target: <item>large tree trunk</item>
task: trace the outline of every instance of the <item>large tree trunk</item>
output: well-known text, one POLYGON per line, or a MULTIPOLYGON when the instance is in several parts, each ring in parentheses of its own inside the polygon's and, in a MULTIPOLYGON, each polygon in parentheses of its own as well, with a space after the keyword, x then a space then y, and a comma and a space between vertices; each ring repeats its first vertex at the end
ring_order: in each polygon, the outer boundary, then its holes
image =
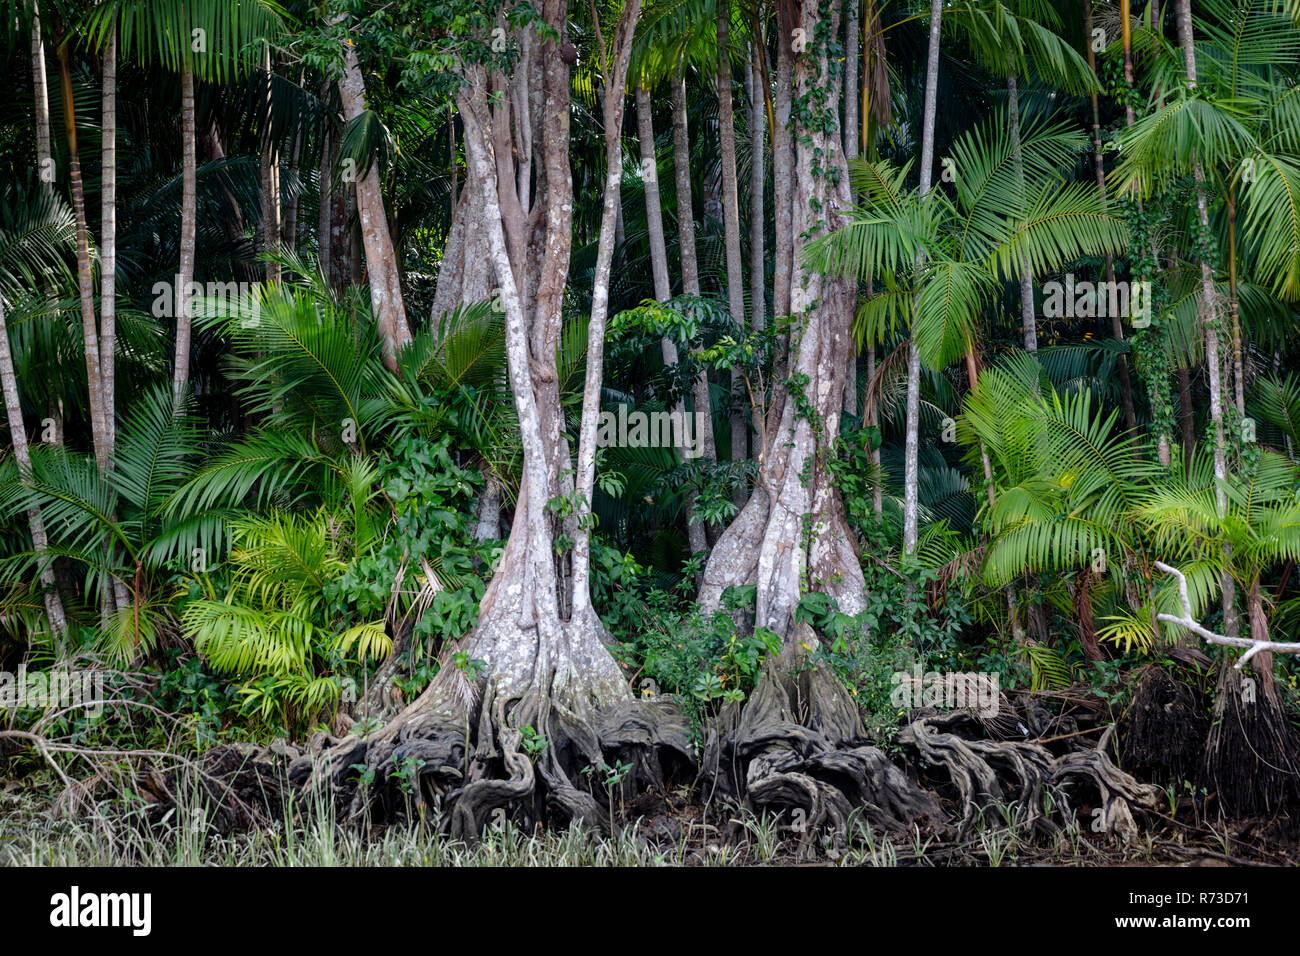
MULTIPOLYGON (((355 181, 356 205, 367 267, 372 310, 380 333, 384 362, 392 371, 397 369, 397 354, 411 339, 401 288, 398 264, 389 229, 377 161, 355 181)), ((366 110, 365 87, 354 46, 347 44, 344 48, 344 75, 338 84, 345 122, 353 122, 366 110)))
MULTIPOLYGON (((5 320, 3 298, 0 296, 0 377, 14 454, 21 480, 29 482, 32 476, 32 466, 20 404, 13 362, 5 320)), ((54 634, 61 636, 67 631, 67 619, 58 589, 52 559, 49 554, 48 539, 39 506, 28 510, 28 520, 33 542, 33 549, 39 565, 39 580, 48 621, 54 634)))
POLYGON ((766 316, 765 199, 765 158, 766 154, 764 108, 764 91, 769 81, 767 75, 761 70, 759 56, 755 52, 753 66, 747 75, 749 79, 750 171, 750 261, 751 323, 755 330, 764 328, 766 316))
MULTIPOLYGON (((860 98, 859 78, 860 66, 859 55, 860 13, 859 6, 862 0, 847 0, 845 31, 844 125, 842 140, 845 158, 850 161, 859 157, 859 115, 860 98)), ((844 410, 847 415, 858 416, 857 397, 858 390, 857 373, 857 350, 855 341, 852 357, 847 367, 844 395, 844 410)))
MULTIPOLYGON (((663 302, 672 297, 664 229, 650 94, 638 82, 635 93, 638 133, 653 278, 656 300, 663 302)), ((687 499, 686 516, 689 547, 693 555, 707 550, 708 544, 704 523, 695 518, 697 494, 691 493, 687 499)), ((676 344, 667 336, 660 341, 664 366, 674 367, 680 359, 676 344)), ((686 413, 684 400, 679 400, 674 410, 685 424, 686 413)))
MULTIPOLYGON (((797 806, 805 811, 809 825, 844 828, 854 805, 862 806, 873 826, 904 827, 915 817, 936 812, 934 801, 910 785, 879 751, 868 746, 853 697, 824 667, 802 665, 818 641, 808 624, 796 622, 796 611, 804 594, 816 590, 830 595, 843 613, 854 614, 865 607, 858 547, 846 521, 843 504, 828 468, 840 426, 846 363, 851 351, 852 290, 847 282, 803 270, 801 252, 807 242, 841 225, 850 201, 837 115, 842 78, 825 41, 792 59, 790 100, 805 105, 791 120, 793 187, 789 195, 797 331, 790 335, 788 364, 792 385, 774 401, 764 428, 758 481, 752 498, 721 538, 708 564, 702 602, 706 609, 717 608, 724 587, 756 584, 755 626, 780 634, 784 644, 744 706, 727 708, 709 736, 704 765, 722 791, 744 797, 753 809, 797 806)), ((779 58, 792 58, 791 35, 797 27, 813 38, 818 13, 831 9, 830 37, 836 34, 841 5, 783 0, 778 5, 779 58)))
POLYGON ((565 0, 544 0, 541 13, 554 35, 540 44, 536 94, 541 157, 535 190, 528 196, 527 237, 515 244, 505 228, 510 206, 522 205, 515 161, 521 124, 510 120, 517 103, 493 109, 491 91, 501 80, 471 66, 458 98, 469 175, 465 190, 482 212, 493 276, 505 314, 507 362, 523 448, 523 476, 513 523, 501 561, 485 593, 475 630, 445 650, 440 671, 429 688, 385 729, 367 738, 349 737, 330 750, 324 772, 344 782, 359 759, 376 768, 381 781, 391 781, 412 756, 422 761, 420 794, 441 793, 452 835, 473 840, 498 807, 526 826, 545 815, 601 827, 608 819, 592 791, 604 796, 600 783, 583 777, 583 767, 604 769, 606 752, 629 756, 634 768, 622 785, 661 784, 662 758, 690 762, 685 722, 668 708, 633 701, 625 676, 605 646, 606 632, 590 603, 577 598, 568 555, 556 553, 560 535, 575 535, 577 521, 557 518, 548 503, 573 496, 572 466, 559 398, 556 352, 572 241, 573 188, 569 163, 569 75, 565 0), (521 746, 525 731, 540 733, 547 746, 533 761, 521 746), (516 281, 526 268, 533 281, 526 288, 516 281), (481 662, 481 669, 458 666, 457 660, 481 662), (497 149, 500 142, 511 149, 504 157, 497 149))
MULTIPOLYGON (((717 7, 717 70, 716 77, 718 108, 719 152, 722 186, 722 203, 729 309, 734 320, 744 328, 745 318, 742 254, 739 217, 739 206, 730 42, 730 23, 731 13, 729 0, 720 0, 717 7)), ((734 368, 731 373, 732 410, 731 421, 731 457, 733 462, 742 462, 748 458, 748 429, 744 407, 747 402, 742 372, 734 368)), ((744 486, 737 484, 734 499, 737 506, 743 505, 746 495, 744 486)))
MULTIPOLYGON (((918 537, 919 485, 919 430, 921 367, 918 347, 913 337, 908 344, 904 484, 904 554, 915 552, 918 537)), ((934 133, 937 110, 937 94, 941 20, 943 7, 943 0, 932 0, 931 7, 923 120, 919 193, 924 197, 931 187, 934 150, 934 133)))
MULTIPOLYGON (((622 158, 621 136, 626 96, 626 82, 634 32, 641 10, 640 0, 624 0, 616 32, 607 54, 602 51, 606 169, 602 212, 587 338, 585 378, 578 454, 576 508, 579 512, 573 550, 573 617, 578 619, 592 612, 589 573, 597 446, 597 426, 601 410, 604 343, 608 314, 610 275, 615 245, 615 232, 621 204, 622 158)), ((653 136, 648 142, 653 151, 653 136)))
POLYGON ((179 270, 177 275, 176 306, 176 320, 177 324, 173 384, 174 399, 179 402, 189 383, 189 373, 191 330, 191 306, 188 291, 194 275, 196 240, 196 119, 193 69, 187 65, 182 68, 181 117, 182 159, 182 201, 181 206, 179 270))

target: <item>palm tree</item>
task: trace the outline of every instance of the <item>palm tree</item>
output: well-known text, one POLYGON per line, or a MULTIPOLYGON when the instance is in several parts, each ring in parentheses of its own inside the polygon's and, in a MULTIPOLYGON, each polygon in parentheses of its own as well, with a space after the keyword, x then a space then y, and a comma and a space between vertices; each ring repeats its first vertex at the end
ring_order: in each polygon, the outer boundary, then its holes
MULTIPOLYGON (((24 196, 10 185, 0 195, 0 377, 12 444, 20 481, 30 485, 33 480, 33 469, 22 412, 5 314, 5 300, 11 300, 24 288, 35 288, 41 278, 48 279, 60 265, 59 261, 75 243, 75 221, 70 210, 52 191, 41 186, 24 196)), ((26 510, 48 622, 56 636, 67 632, 67 618, 56 583, 43 514, 39 503, 32 503, 26 510)))
MULTIPOLYGON (((968 39, 975 59, 997 76, 1005 77, 1008 97, 1007 115, 1013 148, 1011 163, 1018 176, 1022 174, 1019 145, 1021 116, 1019 97, 1018 76, 1032 69, 1059 88, 1076 93, 1095 91, 1098 84, 1089 64, 1056 33, 1064 26, 1053 5, 1042 0, 1016 0, 1009 6, 998 0, 977 6, 950 11, 949 19, 968 39)), ((1036 318, 1031 273, 1023 262, 1018 272, 1024 341, 1026 350, 1037 350, 1036 318)))
MULTIPOLYGON (((1095 661, 1100 656, 1092 606, 1104 590, 1124 596, 1129 590, 1129 571, 1143 557, 1143 540, 1129 519, 1143 492, 1160 473, 1116 427, 1116 414, 1098 415, 1089 390, 1064 395, 1047 385, 1043 367, 1031 355, 1013 355, 981 376, 979 388, 967 395, 957 435, 991 461, 997 489, 989 498, 983 521, 991 536, 983 563, 985 583, 994 588, 1006 587, 1026 573, 1063 572, 1074 575, 1074 603, 1084 654, 1095 661)), ((1149 608, 1101 631, 1101 635, 1143 645, 1151 643, 1149 608)))
POLYGON ((260 66, 263 46, 283 30, 285 13, 273 0, 256 0, 246 3, 235 0, 106 0, 88 13, 87 28, 96 45, 103 48, 114 42, 114 29, 123 54, 146 66, 156 63, 181 75, 182 195, 180 221, 180 253, 174 293, 176 308, 176 352, 173 376, 173 393, 178 401, 189 383, 191 324, 189 285, 193 282, 197 221, 197 128, 195 98, 195 80, 218 81, 250 72, 260 66))
POLYGON ((864 201, 841 230, 809 247, 808 262, 815 267, 861 280, 870 275, 898 276, 863 306, 856 330, 858 337, 877 342, 896 327, 909 326, 919 361, 939 370, 963 358, 972 367, 977 323, 1001 280, 1017 273, 1025 262, 1033 272, 1047 272, 1064 260, 1122 250, 1126 241, 1126 224, 1107 210, 1095 184, 1069 182, 1074 155, 1083 144, 1082 136, 1060 123, 1033 120, 1023 128, 1019 150, 1023 172, 1014 171, 1010 158, 1018 151, 1007 129, 997 127, 1000 117, 961 136, 953 145, 953 157, 963 172, 955 184, 955 199, 938 192, 927 198, 904 187, 909 166, 859 160, 851 164, 853 180, 864 201))
MULTIPOLYGON (((952 151, 962 173, 956 183, 956 201, 941 192, 927 198, 904 189, 907 168, 897 169, 888 164, 859 161, 852 165, 855 185, 864 197, 863 207, 841 231, 813 245, 808 261, 816 267, 860 279, 873 275, 907 276, 902 283, 892 278, 884 291, 863 304, 857 329, 858 338, 877 343, 900 326, 910 325, 909 355, 915 349, 917 362, 938 370, 964 358, 971 390, 978 386, 975 325, 1004 278, 1024 270, 1045 272, 1059 261, 1123 248, 1126 226, 1108 213, 1095 185, 1067 184, 1066 174, 1082 139, 1062 125, 1033 123, 1024 128, 1018 144, 1005 127, 988 124, 959 138, 952 151), (1011 160, 1020 157, 1019 170, 1011 160)), ((981 453, 989 507, 994 507, 994 477, 988 455, 981 453)), ((1014 634, 1020 635, 1014 590, 1007 587, 1008 610, 1014 634)), ((905 484, 905 546, 909 503, 915 517, 920 501, 908 502, 905 484)), ((913 384, 909 374, 909 408, 913 384)))
POLYGON ((39 507, 49 526, 58 530, 50 542, 50 553, 88 568, 86 593, 125 591, 130 599, 104 622, 100 634, 103 648, 119 661, 131 661, 137 652, 154 648, 170 615, 170 575, 178 561, 188 565, 195 556, 217 554, 221 523, 209 512, 178 518, 169 513, 168 502, 193 471, 202 450, 199 424, 184 405, 175 405, 169 388, 161 384, 141 398, 124 419, 113 461, 105 471, 61 448, 45 449, 34 465, 32 479, 0 486, 0 502, 30 510, 39 507))
MULTIPOLYGON (((921 354, 914 334, 909 339, 907 349, 907 391, 904 472, 904 512, 903 549, 905 554, 914 553, 917 543, 919 488, 918 477, 921 354)), ((928 193, 932 182, 934 155, 934 133, 937 114, 937 98, 940 40, 943 6, 942 0, 932 0, 931 6, 922 127, 922 140, 918 195, 923 200, 928 193)), ((923 266, 922 251, 918 249, 915 267, 918 273, 923 266)))
MULTIPOLYGON (((1189 4, 1181 1, 1177 12, 1186 85, 1166 105, 1132 124, 1121 140, 1126 157, 1115 173, 1121 188, 1147 196, 1158 186, 1190 172, 1195 182, 1197 242, 1194 251, 1200 270, 1200 315, 1209 383, 1215 471, 1220 482, 1227 480, 1227 431, 1224 408, 1230 382, 1235 381, 1237 417, 1245 415, 1245 389, 1240 326, 1240 276, 1237 225, 1237 204, 1244 201, 1256 239, 1256 268, 1277 292, 1290 298, 1300 298, 1300 258, 1295 239, 1300 213, 1300 142, 1296 138, 1296 98, 1274 88, 1275 69, 1300 62, 1300 36, 1266 4, 1247 0, 1238 6, 1216 5, 1217 21, 1231 26, 1214 28, 1204 49, 1210 66, 1204 86, 1199 82, 1193 20, 1189 4), (1231 339, 1231 364, 1224 362, 1220 305, 1209 249, 1211 223, 1206 171, 1219 187, 1226 210, 1229 284, 1228 311, 1231 339), (1225 364, 1232 370, 1225 381, 1225 364)), ((1232 579, 1224 577, 1223 604, 1228 635, 1237 633, 1232 579)))
MULTIPOLYGON (((1153 488, 1134 513, 1151 531, 1155 553, 1166 555, 1165 563, 1177 566, 1188 583, 1193 616, 1201 613, 1213 600, 1216 583, 1221 591, 1229 583, 1245 592, 1250 636, 1253 640, 1270 641, 1268 602, 1260 580, 1266 571, 1280 561, 1295 562, 1300 555, 1300 471, 1287 457, 1265 450, 1251 466, 1222 480, 1217 475, 1218 468, 1195 467, 1153 488)), ((1260 653, 1250 659, 1259 684, 1259 696, 1249 693, 1227 654, 1221 659, 1210 735, 1206 745, 1204 773, 1225 806, 1232 812, 1249 814, 1273 812, 1293 792, 1300 741, 1282 705, 1276 684, 1271 653, 1260 653)), ((1173 581, 1166 586, 1170 604, 1175 603, 1173 581)))

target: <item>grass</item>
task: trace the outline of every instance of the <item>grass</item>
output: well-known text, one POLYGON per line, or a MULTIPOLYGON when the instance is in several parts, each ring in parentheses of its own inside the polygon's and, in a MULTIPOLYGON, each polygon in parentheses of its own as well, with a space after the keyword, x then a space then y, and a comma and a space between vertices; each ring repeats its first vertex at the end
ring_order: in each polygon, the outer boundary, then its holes
MULTIPOLYGON (((679 837, 669 841, 651 838, 641 820, 622 820, 609 836, 581 826, 528 833, 510 824, 487 828, 474 846, 444 836, 437 815, 393 826, 339 825, 326 795, 312 797, 272 825, 230 835, 215 833, 197 787, 182 789, 180 803, 159 818, 139 802, 117 797, 86 806, 74 818, 52 812, 51 795, 60 789, 49 777, 28 782, 17 794, 0 791, 0 866, 55 867, 478 867, 780 866, 795 863, 880 867, 915 866, 1096 865, 1182 863, 1182 857, 1169 858, 1169 834, 1146 833, 1130 844, 1107 839, 1074 820, 1047 836, 1035 836, 1009 807, 985 806, 972 830, 960 841, 916 828, 903 834, 875 831, 856 812, 847 824, 851 839, 832 844, 827 836, 804 834, 785 817, 736 811, 715 813, 711 823, 679 818, 679 837)), ((1217 848, 1226 856, 1233 849, 1222 833, 1217 848)))

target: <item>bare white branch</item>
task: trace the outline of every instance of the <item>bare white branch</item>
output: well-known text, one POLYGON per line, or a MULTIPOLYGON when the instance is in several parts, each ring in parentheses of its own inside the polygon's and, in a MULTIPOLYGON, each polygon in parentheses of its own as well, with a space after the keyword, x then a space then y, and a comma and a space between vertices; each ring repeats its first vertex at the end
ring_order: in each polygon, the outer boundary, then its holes
POLYGON ((1300 654, 1300 643, 1285 643, 1224 636, 1205 628, 1194 619, 1185 576, 1181 571, 1158 560, 1154 565, 1159 570, 1172 575, 1177 579, 1180 602, 1183 609, 1183 616, 1159 613, 1156 617, 1162 622, 1181 626, 1203 638, 1207 643, 1243 648, 1247 651, 1236 663, 1235 668, 1239 670, 1259 652, 1300 654))

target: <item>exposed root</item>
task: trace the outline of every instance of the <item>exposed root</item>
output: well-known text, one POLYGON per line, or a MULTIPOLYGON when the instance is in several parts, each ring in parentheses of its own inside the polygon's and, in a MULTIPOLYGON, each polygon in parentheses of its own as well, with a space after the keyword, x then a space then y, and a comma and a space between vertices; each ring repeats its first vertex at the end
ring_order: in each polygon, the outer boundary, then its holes
MULTIPOLYGON (((300 801, 314 794, 329 794, 341 818, 387 823, 411 814, 431 814, 436 806, 449 836, 473 844, 486 828, 510 821, 522 829, 579 822, 592 829, 608 830, 610 799, 644 790, 663 792, 674 782, 689 780, 695 772, 686 719, 670 704, 660 701, 626 701, 594 714, 531 687, 518 695, 502 694, 485 681, 480 701, 462 716, 429 700, 419 701, 384 729, 368 737, 316 735, 307 753, 272 754, 262 748, 225 748, 213 752, 211 771, 225 780, 229 794, 278 814, 286 785, 300 801)), ((230 826, 254 823, 254 819, 230 819, 230 826)), ((220 792, 208 794, 220 805, 220 792)))
POLYGON ((1257 679, 1249 685, 1227 657, 1221 660, 1212 721, 1205 749, 1202 782, 1219 800, 1222 811, 1232 817, 1271 816, 1300 806, 1300 736, 1290 722, 1277 697, 1262 690, 1257 679))
POLYGON ((1010 807, 1017 824, 1049 833, 1055 829, 1052 812, 1067 820, 1072 817, 1069 796, 1081 783, 1090 786, 1100 797, 1100 829, 1130 838, 1138 833, 1131 807, 1155 811, 1159 805, 1160 788, 1141 783, 1115 766, 1105 752, 1104 743, 1093 750, 1074 750, 1058 757, 1040 742, 969 739, 956 732, 960 728, 970 730, 976 724, 962 711, 940 714, 931 713, 916 717, 900 733, 899 742, 914 747, 925 761, 945 768, 958 792, 962 810, 958 836, 964 836, 978 820, 983 809, 991 805, 1010 807))
POLYGON ((1123 766, 1149 780, 1181 782, 1195 780, 1199 775, 1210 725, 1205 695, 1192 685, 1181 679, 1177 671, 1160 665, 1150 665, 1141 676, 1132 701, 1118 729, 1123 766))
POLYGON ((920 819, 939 820, 939 806, 933 796, 917 787, 878 749, 869 745, 854 702, 841 684, 819 666, 801 670, 771 664, 747 703, 725 707, 709 734, 704 757, 706 796, 724 796, 743 803, 751 810, 800 811, 804 833, 828 827, 842 837, 855 810, 873 827, 901 832, 920 819))

